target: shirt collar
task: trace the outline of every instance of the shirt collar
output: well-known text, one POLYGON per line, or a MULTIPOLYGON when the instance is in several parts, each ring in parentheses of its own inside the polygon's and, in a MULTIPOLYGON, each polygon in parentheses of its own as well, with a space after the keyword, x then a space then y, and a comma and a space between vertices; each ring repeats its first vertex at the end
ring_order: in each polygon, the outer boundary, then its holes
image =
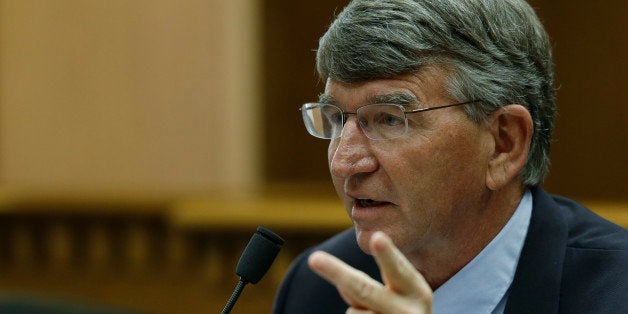
POLYGON ((493 313, 500 303, 503 307, 504 302, 500 302, 507 298, 507 292, 514 277, 515 271, 528 229, 532 210, 532 196, 530 191, 526 190, 522 199, 512 216, 507 223, 497 235, 479 254, 457 273, 434 292, 433 303, 433 312, 438 314, 451 313, 493 313))

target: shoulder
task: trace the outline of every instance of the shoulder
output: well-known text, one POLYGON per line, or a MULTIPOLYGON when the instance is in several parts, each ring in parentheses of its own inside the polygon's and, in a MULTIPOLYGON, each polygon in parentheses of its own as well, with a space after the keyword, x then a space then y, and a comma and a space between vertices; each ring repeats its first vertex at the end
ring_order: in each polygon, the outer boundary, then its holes
POLYGON ((585 249, 600 250, 623 251, 628 252, 628 230, 601 217, 582 205, 570 199, 558 196, 553 196, 555 201, 563 212, 569 230, 567 247, 574 249, 585 249))
POLYGON ((628 295, 628 230, 609 221, 599 216, 579 203, 564 197, 545 194, 541 198, 550 197, 542 201, 551 203, 553 208, 561 219, 567 231, 560 284, 561 288, 560 308, 568 312, 572 310, 584 313, 594 313, 608 310, 612 312, 623 312, 628 310, 628 305, 625 301, 625 295, 628 295))
POLYGON ((567 229, 567 247, 574 249, 584 249, 622 251, 628 250, 628 230, 609 221, 601 217, 582 205, 575 201, 561 196, 547 194, 543 190, 539 189, 534 192, 535 203, 535 207, 542 207, 537 209, 541 211, 553 210, 565 225, 567 229))
POLYGON ((363 271, 379 280, 379 273, 373 258, 361 251, 356 242, 354 229, 349 229, 302 253, 295 259, 283 281, 276 297, 273 313, 344 313, 347 307, 335 288, 310 270, 307 264, 307 257, 316 250, 323 250, 339 258, 348 264, 363 271))

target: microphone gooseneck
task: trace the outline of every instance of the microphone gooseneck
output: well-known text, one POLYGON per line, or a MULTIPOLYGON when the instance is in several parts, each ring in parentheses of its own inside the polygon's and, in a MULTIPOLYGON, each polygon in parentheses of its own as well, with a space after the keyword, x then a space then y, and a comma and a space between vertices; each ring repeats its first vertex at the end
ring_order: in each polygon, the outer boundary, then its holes
POLYGON ((230 313, 246 284, 249 283, 255 284, 261 280, 271 266, 285 241, 279 236, 270 230, 258 225, 256 233, 254 233, 240 258, 236 267, 236 273, 240 279, 232 295, 229 299, 225 307, 221 313, 226 314, 230 313))
POLYGON ((244 288, 246 284, 246 282, 241 280, 239 280, 237 285, 227 303, 221 313, 222 314, 226 314, 230 313, 235 304, 244 288))

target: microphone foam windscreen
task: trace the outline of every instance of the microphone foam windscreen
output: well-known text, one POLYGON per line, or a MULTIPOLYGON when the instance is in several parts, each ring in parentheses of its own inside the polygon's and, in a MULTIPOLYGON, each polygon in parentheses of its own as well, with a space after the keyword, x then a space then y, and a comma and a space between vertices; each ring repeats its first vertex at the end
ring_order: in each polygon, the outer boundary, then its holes
POLYGON ((257 232, 253 234, 253 235, 241 256, 236 267, 236 274, 248 282, 255 284, 263 277, 270 267, 279 252, 284 241, 283 239, 266 228, 258 227, 257 232))

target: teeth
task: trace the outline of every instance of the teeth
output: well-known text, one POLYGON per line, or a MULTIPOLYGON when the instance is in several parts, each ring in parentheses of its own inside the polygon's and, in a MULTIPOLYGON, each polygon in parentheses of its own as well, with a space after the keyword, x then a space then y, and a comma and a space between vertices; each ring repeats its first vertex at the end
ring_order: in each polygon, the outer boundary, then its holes
POLYGON ((359 199, 359 202, 360 206, 365 207, 369 207, 376 206, 382 203, 382 202, 375 201, 371 199, 359 199))

